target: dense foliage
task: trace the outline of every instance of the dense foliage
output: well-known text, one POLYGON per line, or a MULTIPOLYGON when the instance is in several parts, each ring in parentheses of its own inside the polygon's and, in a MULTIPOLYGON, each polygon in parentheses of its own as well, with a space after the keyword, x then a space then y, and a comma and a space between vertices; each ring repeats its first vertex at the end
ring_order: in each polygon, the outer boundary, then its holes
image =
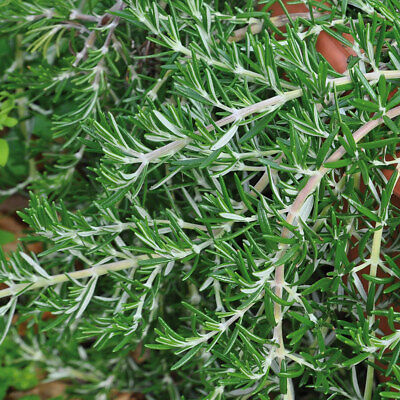
MULTIPOLYGON (((32 231, 13 255, 1 255, 1 339, 15 344, 15 362, 22 368, 41 367, 48 379, 67 379, 76 398, 107 398, 112 390, 142 392, 149 399, 359 399, 400 398, 400 330, 396 329, 400 314, 393 305, 398 299, 400 268, 395 264, 400 250, 396 232, 400 219, 399 208, 391 202, 398 177, 397 169, 388 180, 381 168, 394 169, 399 145, 399 93, 389 96, 400 84, 400 0, 326 0, 320 12, 297 18, 287 17, 287 31, 282 41, 276 36, 277 28, 265 11, 256 11, 253 1, 163 0, 0 0, 0 126, 5 129, 0 140, 0 194, 2 201, 17 192, 31 196, 29 208, 20 214, 32 231), (323 30, 355 50, 346 75, 338 74, 315 49, 316 36, 323 30), (378 321, 385 318, 394 333, 382 336, 378 321), (42 242, 41 254, 28 251, 27 243, 42 242), (389 377, 378 385, 374 370, 389 377), (366 290, 356 271, 362 271, 369 284, 366 290), (19 324, 26 324, 26 334, 17 333, 19 324), (351 34, 354 44, 341 34, 351 34), (358 253, 349 258, 349 248, 358 253)), ((313 1, 305 1, 312 11, 313 1)))

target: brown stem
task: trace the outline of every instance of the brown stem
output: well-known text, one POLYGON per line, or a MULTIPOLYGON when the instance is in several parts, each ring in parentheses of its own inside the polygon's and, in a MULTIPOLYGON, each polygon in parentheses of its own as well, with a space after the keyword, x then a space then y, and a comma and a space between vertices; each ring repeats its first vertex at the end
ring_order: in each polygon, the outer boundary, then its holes
MULTIPOLYGON (((206 127, 207 131, 213 131, 215 126, 222 127, 228 124, 245 118, 248 116, 268 110, 268 108, 272 108, 285 103, 288 101, 301 97, 303 93, 303 89, 295 89, 256 103, 238 110, 206 127)), ((192 138, 187 138, 185 139, 179 139, 143 155, 146 162, 155 162, 159 157, 179 151, 191 142, 192 138)), ((368 81, 378 80, 382 75, 387 79, 400 79, 400 70, 391 70, 389 71, 381 71, 363 74, 368 81)), ((342 77, 330 80, 326 83, 339 87, 352 82, 351 77, 342 77)), ((138 160, 138 162, 142 162, 144 160, 138 160)), ((200 132, 196 131, 197 135, 200 132)))
MULTIPOLYGON (((286 221, 291 225, 297 216, 309 195, 311 195, 318 185, 323 177, 330 169, 326 167, 321 167, 314 176, 312 176, 304 187, 298 194, 287 216, 286 221)), ((278 363, 280 365, 284 357, 285 351, 283 339, 282 320, 283 320, 281 304, 274 302, 274 315, 277 324, 274 329, 274 338, 279 345, 278 354, 278 363)), ((354 141, 357 143, 363 138, 372 130, 384 122, 382 117, 375 120, 371 120, 357 130, 353 135, 354 141)), ((282 290, 284 283, 284 265, 279 265, 275 271, 275 293, 280 299, 282 296, 282 290)), ((345 147, 341 146, 324 162, 328 163, 340 160, 346 153, 345 147)), ((400 105, 385 113, 388 118, 392 119, 400 115, 400 105)), ((276 259, 281 259, 288 248, 288 244, 281 244, 281 248, 276 259)), ((287 238, 290 234, 290 230, 284 227, 281 232, 281 238, 287 238)))
MULTIPOLYGON (((85 59, 87 54, 88 50, 93 47, 96 39, 96 32, 94 29, 89 35, 85 41, 83 49, 78 53, 75 60, 72 65, 75 67, 77 67, 81 60, 85 59)), ((111 39, 111 37, 119 21, 119 17, 114 18, 113 16, 106 12, 104 15, 97 19, 98 23, 97 22, 97 27, 101 27, 107 25, 113 18, 112 26, 111 26, 109 34, 106 39, 107 49, 111 39)), ((110 10, 113 11, 120 10, 125 7, 124 3, 120 0, 118 0, 110 10)))
MULTIPOLYGON (((312 176, 304 187, 299 193, 291 207, 287 217, 286 221, 291 224, 299 211, 310 194, 315 190, 322 178, 330 169, 326 167, 321 167, 314 176, 312 176)), ((371 120, 356 131, 353 135, 354 141, 357 143, 369 133, 373 129, 383 123, 383 118, 379 118, 375 120, 371 120)), ((327 163, 336 162, 342 158, 346 153, 345 147, 341 146, 324 162, 327 163)), ((400 115, 400 105, 387 112, 386 115, 388 118, 392 119, 400 115)), ((283 228, 281 235, 283 237, 288 237, 289 233, 288 228, 283 228)))

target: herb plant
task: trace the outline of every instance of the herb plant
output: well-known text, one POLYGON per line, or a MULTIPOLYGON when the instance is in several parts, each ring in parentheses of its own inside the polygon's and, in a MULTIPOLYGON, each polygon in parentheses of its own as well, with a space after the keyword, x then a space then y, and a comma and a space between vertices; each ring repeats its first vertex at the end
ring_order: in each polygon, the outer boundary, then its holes
POLYGON ((19 214, 32 230, 14 254, 1 254, 1 340, 15 344, 15 363, 24 366, 36 365, 46 372, 46 380, 66 379, 74 398, 108 398, 114 392, 140 392, 150 399, 359 399, 400 398, 399 265, 399 209, 394 200, 398 174, 400 95, 399 0, 304 1, 310 14, 273 19, 266 11, 273 1, 257 12, 253 1, 185 0, 164 1, 144 0, 0 0, 0 44, 1 120, 7 128, 2 138, 0 164, 1 200, 19 192, 30 196, 30 206, 19 214), (336 72, 314 47, 321 30, 355 51, 344 74, 336 72), (28 251, 26 243, 42 242, 41 254, 28 251), (383 333, 378 324, 385 318, 391 333, 383 333), (26 334, 17 333, 20 324, 26 324, 26 334), (378 382, 376 372, 388 379, 378 382), (277 28, 286 24, 286 34, 277 28), (364 286, 358 273, 369 283, 364 286))

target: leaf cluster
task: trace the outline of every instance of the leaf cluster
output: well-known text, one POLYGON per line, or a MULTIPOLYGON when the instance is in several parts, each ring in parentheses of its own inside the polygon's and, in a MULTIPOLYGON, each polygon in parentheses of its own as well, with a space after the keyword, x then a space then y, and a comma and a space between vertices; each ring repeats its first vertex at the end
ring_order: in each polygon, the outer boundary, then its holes
POLYGON ((0 55, 9 51, 10 59, 0 61, 0 83, 4 90, 4 123, 9 129, 0 141, 0 198, 4 200, 18 192, 30 198, 29 207, 19 214, 32 232, 13 255, 0 255, 1 338, 18 344, 21 359, 45 369, 48 379, 66 379, 74 384, 74 394, 83 398, 107 398, 114 390, 140 392, 152 398, 220 400, 229 398, 280 399, 362 399, 370 368, 388 376, 390 381, 375 386, 374 399, 400 389, 399 295, 399 208, 394 200, 398 175, 395 171, 388 180, 382 170, 395 168, 399 146, 399 120, 395 113, 400 102, 400 30, 397 0, 328 1, 328 12, 288 21, 284 41, 276 38, 277 29, 266 12, 256 11, 252 2, 119 0, 0 1, 0 55), (357 56, 350 59, 348 76, 339 75, 315 49, 316 37, 322 30, 354 49, 357 56), (261 32, 253 34, 249 28, 238 42, 231 39, 236 31, 256 22, 262 24, 261 32), (26 243, 39 240, 43 248, 39 255, 27 251, 26 243), (379 267, 386 275, 373 273, 373 256, 379 242, 379 267), (386 319, 393 333, 387 336, 380 330, 379 319, 386 319), (17 327, 25 320, 27 335, 21 339, 17 327), (343 37, 342 32, 352 35, 354 44, 343 37), (368 283, 367 289, 360 279, 359 269, 368 283), (11 150, 6 158, 3 140, 11 150), (372 120, 377 126, 364 132, 372 120), (315 190, 306 190, 318 178, 315 190))

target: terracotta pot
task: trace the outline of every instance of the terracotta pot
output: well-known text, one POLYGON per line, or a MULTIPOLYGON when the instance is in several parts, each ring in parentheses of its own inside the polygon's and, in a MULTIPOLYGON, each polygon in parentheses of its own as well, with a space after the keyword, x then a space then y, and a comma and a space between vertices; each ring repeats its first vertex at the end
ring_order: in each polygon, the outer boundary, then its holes
MULTIPOLYGON (((352 48, 344 45, 325 31, 321 31, 316 42, 316 49, 338 73, 344 73, 347 69, 349 56, 357 56, 352 48)), ((309 12, 305 4, 288 4, 291 0, 283 0, 286 10, 291 14, 309 12)), ((265 11, 271 12, 271 17, 277 17, 286 14, 278 1, 276 2, 265 11)), ((379 328, 384 336, 391 334, 392 332, 386 317, 379 317, 379 328)), ((395 186, 391 202, 400 208, 400 179, 395 186)), ((356 272, 366 292, 368 292, 369 282, 361 275, 370 273, 369 268, 356 272)), ((348 258, 351 262, 358 257, 358 245, 351 247, 348 253, 348 258)), ((384 382, 392 379, 377 371, 377 375, 380 381, 384 382)), ((392 169, 381 170, 388 180, 393 173, 392 169)), ((343 37, 354 44, 354 39, 351 35, 343 33, 343 37)), ((388 276, 378 267, 377 276, 382 278, 388 276)), ((395 311, 400 312, 400 304, 392 304, 395 311)), ((383 294, 378 301, 377 304, 388 298, 383 294)), ((389 99, 397 92, 397 88, 389 94, 389 99)), ((279 28, 282 32, 286 32, 286 27, 279 28)), ((263 9, 263 5, 258 5, 257 10, 263 9)), ((378 361, 377 364, 385 369, 384 365, 378 361)), ((365 190, 365 186, 362 182, 361 190, 365 190)), ((396 324, 394 328, 398 329, 400 324, 396 324)), ((356 242, 355 238, 352 238, 352 243, 356 242)), ((400 267, 400 260, 396 262, 400 267)), ((277 36, 277 39, 281 39, 282 37, 277 36)), ((348 280, 344 277, 345 282, 348 280)), ((397 155, 400 156, 400 151, 397 155)))
MULTIPOLYGON (((328 62, 332 66, 334 70, 340 73, 344 73, 347 70, 348 60, 350 56, 357 56, 353 49, 345 45, 324 31, 321 31, 317 39, 316 45, 316 49, 328 62)), ((353 43, 355 39, 349 34, 343 33, 342 36, 348 40, 353 43)))
MULTIPOLYGON (((357 56, 352 48, 344 45, 325 31, 321 31, 316 42, 316 49, 338 73, 343 73, 347 70, 348 60, 350 56, 357 56)), ((305 4, 288 4, 291 0, 283 0, 286 10, 291 14, 309 12, 305 4)), ((266 11, 270 12, 272 17, 277 17, 286 13, 278 2, 274 2, 266 11)), ((391 334, 392 332, 386 317, 379 317, 379 328, 384 336, 391 334)), ((400 208, 400 180, 396 183, 391 201, 393 204, 400 208)), ((368 292, 369 282, 361 275, 370 273, 369 268, 356 272, 366 292, 368 292)), ((358 245, 351 247, 348 253, 349 262, 355 260, 358 256, 358 245)), ((381 383, 390 380, 390 377, 385 377, 383 373, 376 372, 381 383)), ((393 173, 393 169, 383 169, 383 173, 388 180, 393 173)), ((354 44, 354 39, 351 35, 344 33, 343 37, 354 44)), ((377 276, 382 278, 388 276, 378 267, 377 276)), ((400 312, 400 304, 392 304, 395 311, 400 312)), ((377 304, 388 298, 383 294, 378 301, 377 304)), ((397 92, 397 88, 389 94, 389 99, 397 92)), ((286 32, 286 27, 279 28, 282 32, 286 32)), ((263 9, 263 5, 258 5, 257 10, 263 9)), ((384 365, 378 361, 377 364, 385 369, 384 365)), ((361 191, 365 190, 365 186, 362 182, 361 191)), ((400 328, 400 324, 395 324, 396 329, 400 328)), ((352 237, 352 242, 355 243, 356 239, 352 237)), ((400 259, 396 262, 400 267, 400 259)), ((283 38, 277 36, 277 40, 283 38)), ((347 282, 346 276, 343 281, 347 282)), ((397 155, 400 156, 400 151, 397 155)))
MULTIPOLYGON (((339 41, 324 31, 322 31, 318 36, 316 44, 316 49, 328 62, 337 72, 342 73, 346 71, 348 58, 352 55, 355 56, 356 54, 352 49, 344 45, 339 41)), ((310 11, 304 3, 294 4, 290 4, 293 0, 282 0, 289 14, 306 13, 310 11)), ((279 2, 274 2, 266 11, 271 13, 271 17, 277 17, 285 14, 285 13, 279 2)), ((348 34, 343 34, 344 37, 351 42, 355 42, 352 36, 348 34)), ((264 7, 261 3, 256 8, 261 11, 264 7)), ((282 32, 286 32, 286 27, 281 27, 279 28, 282 32)), ((314 11, 319 11, 318 7, 314 7, 314 11)), ((277 39, 282 39, 282 36, 277 36, 277 39)), ((329 6, 328 2, 324 4, 329 6)))
MULTIPOLYGON (((285 7, 289 14, 309 13, 308 7, 304 3, 294 4, 290 4, 293 0, 283 0, 285 7)), ((272 18, 281 16, 285 17, 285 13, 279 2, 275 2, 265 11, 269 12, 272 18)), ((256 8, 259 12, 265 8, 264 4, 258 4, 256 8)), ((286 26, 280 26, 278 29, 283 32, 286 32, 286 26)), ((275 35, 278 40, 282 40, 284 37, 279 35, 275 35)))
MULTIPOLYGON (((379 329, 382 333, 382 336, 390 335, 393 331, 388 322, 388 318, 382 316, 378 317, 379 321, 379 329)), ((398 181, 394 189, 390 202, 400 209, 400 182, 398 181)), ((368 267, 363 270, 356 272, 361 282, 366 293, 368 293, 369 282, 361 275, 370 273, 370 268, 368 267)), ((348 260, 351 261, 355 260, 359 254, 358 245, 357 245, 349 249, 348 256, 348 260)), ((377 371, 377 376, 380 382, 386 382, 391 380, 391 376, 386 377, 385 375, 377 371)), ((377 278, 388 278, 390 275, 383 272, 381 268, 378 267, 377 272, 377 278)), ((394 171, 391 169, 383 169, 382 171, 386 178, 390 179, 394 171)), ((400 231, 400 226, 394 233, 392 239, 386 245, 386 247, 390 247, 394 239, 396 239, 400 231)), ((400 304, 394 302, 388 307, 393 307, 394 312, 400 312, 400 304)), ((390 298, 382 293, 376 304, 378 304, 390 298)), ((367 189, 363 181, 361 182, 360 189, 363 192, 367 189)), ((376 360, 376 362, 381 368, 386 369, 386 366, 380 361, 376 360)), ((395 323, 394 325, 395 329, 400 329, 400 323, 395 323)), ((386 160, 393 160, 393 156, 387 156, 386 160)), ((396 264, 400 267, 400 258, 396 260, 396 264)), ((391 254, 392 257, 398 256, 399 252, 391 254)), ((356 239, 352 236, 352 242, 355 243, 356 239)), ((390 98, 397 90, 396 89, 391 94, 390 98)), ((398 158, 400 155, 400 150, 397 154, 398 158)), ((343 281, 347 282, 346 277, 343 281)), ((383 259, 383 254, 380 258, 383 259)), ((386 288, 389 285, 385 285, 386 288)))
MULTIPOLYGON (((380 337, 389 335, 394 332, 389 325, 387 317, 383 316, 375 317, 379 322, 378 328, 383 333, 377 336, 381 336, 380 337)), ((366 268, 356 273, 361 282, 363 286, 365 292, 368 293, 369 283, 362 275, 365 274, 370 274, 370 267, 366 267, 366 268)), ((356 246, 351 247, 347 255, 350 262, 356 259, 359 255, 359 250, 358 245, 354 245, 356 246)), ((390 376, 387 377, 383 374, 378 371, 376 371, 378 378, 380 382, 385 382, 391 380, 390 376)), ((376 276, 379 278, 386 278, 390 276, 390 275, 382 271, 382 269, 378 267, 376 276)), ((390 297, 382 293, 376 303, 378 306, 382 301, 387 301, 390 297)), ((396 302, 392 302, 388 307, 393 307, 394 312, 400 312, 400 305, 396 302)), ((386 369, 386 365, 376 359, 377 366, 378 364, 382 369, 386 369)), ((400 329, 400 323, 394 323, 395 329, 400 329)), ((400 259, 396 259, 396 263, 400 268, 400 259)), ((394 233, 394 237, 397 237, 399 230, 394 233)), ((342 278, 346 284, 347 282, 347 277, 342 278)), ((355 243, 356 239, 352 236, 352 242, 355 243)), ((390 242, 386 244, 386 247, 389 247, 391 243, 390 242)), ((393 281, 391 284, 385 285, 385 288, 394 283, 393 281)), ((397 254, 391 254, 392 257, 399 255, 397 254)), ((383 255, 381 257, 383 260, 383 255)))

